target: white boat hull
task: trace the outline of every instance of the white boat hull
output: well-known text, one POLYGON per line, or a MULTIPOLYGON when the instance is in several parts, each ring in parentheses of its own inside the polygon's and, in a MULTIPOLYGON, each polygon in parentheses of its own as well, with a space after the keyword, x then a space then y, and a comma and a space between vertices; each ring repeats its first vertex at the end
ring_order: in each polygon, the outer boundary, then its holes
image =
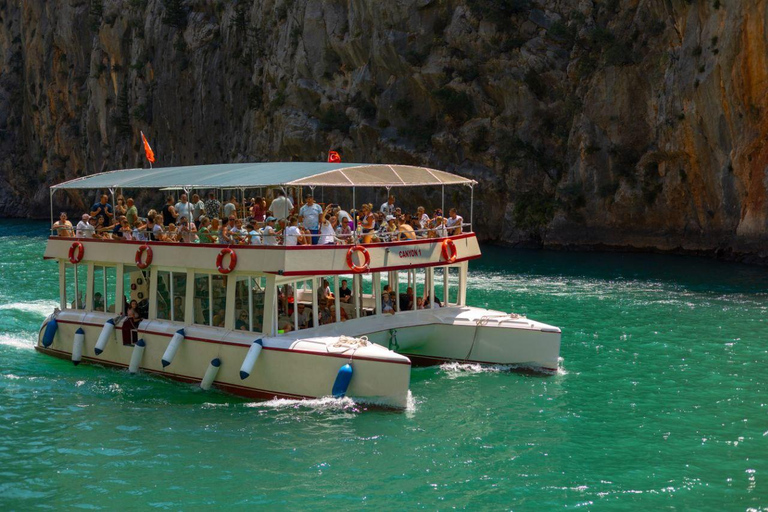
MULTIPOLYGON (((207 327, 185 326, 185 338, 170 365, 163 367, 162 358, 173 335, 181 327, 176 323, 159 321, 145 322, 140 325, 139 336, 146 343, 139 370, 190 383, 201 382, 212 360, 218 357, 222 363, 212 386, 237 395, 260 399, 285 398, 317 398, 330 395, 339 369, 349 361, 352 365, 354 373, 346 395, 353 399, 386 407, 406 408, 410 376, 410 361, 405 357, 373 344, 361 348, 335 347, 330 339, 309 339, 293 340, 273 338, 263 340, 264 347, 250 375, 244 381, 240 377, 240 367, 254 339, 254 334, 207 327)), ((82 360, 86 362, 124 368, 129 368, 134 346, 123 344, 119 323, 101 355, 96 355, 94 349, 103 325, 110 316, 102 313, 88 313, 63 311, 56 317, 58 328, 53 344, 47 348, 42 345, 42 337, 47 321, 42 325, 36 350, 65 359, 71 359, 75 331, 81 326, 85 332, 82 360)))

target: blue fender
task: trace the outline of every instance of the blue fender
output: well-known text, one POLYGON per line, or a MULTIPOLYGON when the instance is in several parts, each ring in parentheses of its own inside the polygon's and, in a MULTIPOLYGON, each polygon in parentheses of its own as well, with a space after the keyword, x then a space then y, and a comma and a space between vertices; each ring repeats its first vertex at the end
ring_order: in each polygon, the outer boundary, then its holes
POLYGON ((333 397, 340 398, 345 396, 353 375, 353 367, 348 363, 340 368, 333 386, 332 393, 333 397))
POLYGON ((57 331, 58 325, 55 317, 48 322, 46 326, 42 341, 43 346, 47 348, 51 346, 54 340, 55 335, 57 331))

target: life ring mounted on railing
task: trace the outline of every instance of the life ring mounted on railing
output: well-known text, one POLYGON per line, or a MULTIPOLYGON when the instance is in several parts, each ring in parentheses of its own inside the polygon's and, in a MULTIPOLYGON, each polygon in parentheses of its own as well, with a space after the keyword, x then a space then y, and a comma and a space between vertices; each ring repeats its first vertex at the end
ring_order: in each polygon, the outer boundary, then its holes
POLYGON ((73 265, 80 263, 84 256, 84 246, 79 242, 74 242, 71 246, 69 250, 68 256, 70 261, 73 265))
POLYGON ((370 259, 370 254, 364 246, 360 245, 354 245, 348 250, 346 258, 347 264, 350 269, 355 272, 364 272, 369 271, 370 259), (353 261, 352 257, 355 252, 360 252, 364 259, 363 265, 355 265, 353 261))
POLYGON ((457 257, 457 249, 452 239, 447 239, 443 241, 441 250, 443 258, 450 264, 454 263, 457 257))
POLYGON ((216 265, 218 270, 221 274, 227 274, 231 272, 235 269, 237 262, 237 257, 235 251, 228 247, 221 250, 217 257, 216 261, 216 265), (228 267, 223 267, 223 258, 229 254, 230 259, 228 267))
POLYGON ((150 246, 146 245, 140 246, 135 255, 135 263, 138 268, 143 270, 147 268, 152 263, 153 257, 153 252, 150 246), (142 260, 143 254, 146 253, 146 259, 142 260))

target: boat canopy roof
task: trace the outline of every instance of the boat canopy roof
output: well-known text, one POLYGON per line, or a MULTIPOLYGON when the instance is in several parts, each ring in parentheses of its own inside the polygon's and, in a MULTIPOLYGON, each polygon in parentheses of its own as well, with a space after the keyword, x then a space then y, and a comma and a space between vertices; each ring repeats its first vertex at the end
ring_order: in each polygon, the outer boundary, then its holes
POLYGON ((156 189, 181 188, 188 189, 257 188, 273 186, 380 187, 429 186, 454 185, 475 185, 474 180, 443 171, 418 166, 352 163, 300 162, 264 162, 260 163, 241 163, 183 166, 148 169, 138 168, 105 172, 77 178, 54 186, 51 189, 108 189, 127 188, 132 189, 147 188, 156 189))

